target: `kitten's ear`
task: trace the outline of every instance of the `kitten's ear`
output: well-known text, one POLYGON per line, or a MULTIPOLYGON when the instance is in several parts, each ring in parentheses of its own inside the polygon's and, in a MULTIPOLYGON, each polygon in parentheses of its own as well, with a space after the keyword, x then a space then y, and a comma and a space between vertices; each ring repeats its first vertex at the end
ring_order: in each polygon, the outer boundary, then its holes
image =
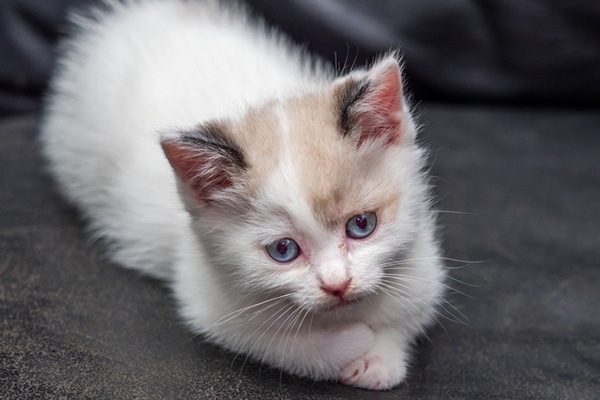
POLYGON ((378 62, 369 70, 351 74, 341 85, 337 90, 337 94, 339 101, 339 112, 338 123, 342 134, 346 137, 354 138, 358 147, 369 141, 379 141, 385 146, 401 144, 405 139, 412 139, 408 118, 404 112, 404 106, 401 75, 396 57, 390 56, 378 62))
POLYGON ((207 124, 199 127, 196 131, 179 133, 172 133, 163 135, 161 142, 164 153, 180 179, 190 191, 194 198, 204 204, 212 204, 228 197, 235 189, 236 184, 240 181, 241 176, 248 166, 241 150, 224 132, 223 128, 215 124, 207 124))

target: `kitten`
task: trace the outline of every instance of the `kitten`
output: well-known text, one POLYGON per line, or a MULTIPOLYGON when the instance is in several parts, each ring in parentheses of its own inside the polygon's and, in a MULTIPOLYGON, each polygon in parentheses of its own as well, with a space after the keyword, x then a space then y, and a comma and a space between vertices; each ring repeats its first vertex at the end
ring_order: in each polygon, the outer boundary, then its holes
POLYGON ((441 299, 444 275, 435 233, 427 182, 423 174, 424 152, 415 141, 415 127, 403 96, 400 71, 393 53, 371 66, 336 78, 330 67, 304 53, 280 35, 249 19, 243 8, 209 1, 150 0, 107 3, 87 17, 77 16, 78 32, 67 44, 51 86, 41 136, 50 167, 65 195, 81 209, 95 233, 110 242, 112 258, 122 265, 170 283, 181 317, 193 331, 232 351, 301 376, 372 389, 391 389, 405 378, 411 343, 433 319, 436 305, 441 299))

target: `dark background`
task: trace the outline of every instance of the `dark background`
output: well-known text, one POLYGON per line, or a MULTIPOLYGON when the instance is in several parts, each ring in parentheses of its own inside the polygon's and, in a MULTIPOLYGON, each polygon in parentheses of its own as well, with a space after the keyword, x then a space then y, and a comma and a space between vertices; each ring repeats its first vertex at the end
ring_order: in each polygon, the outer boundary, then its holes
POLYGON ((562 0, 447 0, 347 1, 325 0, 252 0, 254 10, 308 48, 341 67, 364 64, 382 51, 400 46, 404 58, 407 82, 421 127, 421 140, 431 149, 430 166, 444 247, 448 260, 450 290, 440 320, 415 347, 415 356, 406 382, 390 392, 368 392, 330 383, 310 383, 237 358, 192 335, 178 320, 168 291, 161 284, 111 264, 104 256, 104 243, 91 241, 76 210, 64 202, 44 168, 37 139, 42 95, 54 61, 56 40, 69 30, 64 24, 67 6, 92 3, 84 0, 0 0, 0 398, 153 399, 207 398, 216 399, 598 399, 600 388, 600 142, 600 1, 562 0))
MULTIPOLYGON (((444 1, 422 0, 373 1, 353 0, 248 0, 257 13, 292 36, 296 41, 340 66, 363 65, 385 50, 400 48, 404 57, 410 92, 419 100, 452 102, 529 104, 563 106, 597 106, 600 102, 600 2, 593 0, 481 0, 452 0, 444 1)), ((0 114, 37 109, 50 72, 55 54, 54 42, 67 30, 64 24, 67 9, 95 3, 89 0, 2 0, 0 6, 0 114)))

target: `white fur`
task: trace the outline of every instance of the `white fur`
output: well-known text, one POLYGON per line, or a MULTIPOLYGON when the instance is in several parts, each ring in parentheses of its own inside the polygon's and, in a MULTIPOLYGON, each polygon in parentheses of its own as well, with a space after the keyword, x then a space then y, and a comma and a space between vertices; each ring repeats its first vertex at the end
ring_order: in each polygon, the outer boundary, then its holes
MULTIPOLYGON (((159 144, 159 132, 190 127, 215 118, 238 118, 250 107, 322 89, 333 79, 329 69, 303 54, 278 35, 249 20, 244 12, 208 1, 150 0, 107 3, 107 11, 97 12, 89 18, 78 17, 79 33, 69 42, 54 80, 42 129, 42 141, 51 169, 67 197, 81 208, 96 234, 110 241, 113 258, 122 265, 170 282, 182 317, 191 328, 227 348, 294 373, 316 379, 329 379, 369 389, 389 389, 405 378, 410 344, 433 319, 435 305, 440 301, 443 275, 426 186, 422 176, 422 151, 412 144, 395 147, 365 160, 376 177, 365 193, 387 186, 396 188, 401 196, 395 222, 381 225, 375 238, 365 243, 339 245, 339 240, 314 217, 308 200, 297 184, 299 171, 294 159, 294 148, 284 147, 280 164, 267 180, 260 197, 251 200, 252 216, 242 212, 226 216, 209 210, 189 213, 179 195, 175 176, 159 144), (284 235, 296 235, 303 246, 313 249, 296 268, 282 268, 267 257, 262 246, 284 235), (337 304, 319 289, 320 283, 343 280, 350 272, 361 302, 338 310, 328 310, 337 304)), ((288 108, 275 104, 280 135, 289 135, 288 108)), ((361 71, 355 74, 360 78, 369 72, 361 71)))

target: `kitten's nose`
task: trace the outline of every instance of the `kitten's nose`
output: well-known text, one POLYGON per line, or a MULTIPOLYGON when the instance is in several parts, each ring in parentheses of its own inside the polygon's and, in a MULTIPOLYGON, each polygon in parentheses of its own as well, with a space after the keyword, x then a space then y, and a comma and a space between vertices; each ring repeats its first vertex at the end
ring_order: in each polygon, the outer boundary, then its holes
POLYGON ((332 296, 342 298, 345 294, 351 282, 351 278, 349 278, 345 281, 340 283, 332 284, 328 284, 322 283, 321 288, 323 291, 332 296))

